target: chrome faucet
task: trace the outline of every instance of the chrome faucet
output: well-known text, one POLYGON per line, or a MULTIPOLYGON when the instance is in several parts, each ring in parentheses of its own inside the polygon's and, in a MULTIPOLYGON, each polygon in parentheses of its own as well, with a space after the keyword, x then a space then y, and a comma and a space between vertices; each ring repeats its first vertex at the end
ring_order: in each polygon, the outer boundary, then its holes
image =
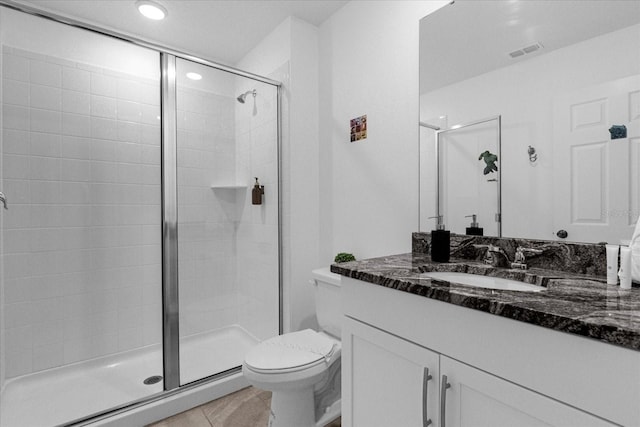
POLYGON ((511 268, 516 269, 521 269, 525 270, 529 268, 526 262, 526 256, 529 255, 541 254, 544 251, 540 249, 526 248, 519 245, 516 250, 514 262, 511 263, 511 268))
POLYGON ((0 202, 2 202, 5 210, 8 210, 7 201, 6 197, 1 191, 0 193, 0 202))
POLYGON ((495 267, 501 266, 499 254, 500 256, 501 254, 505 261, 504 266, 509 265, 509 259, 505 251, 501 247, 490 244, 474 244, 473 246, 476 248, 483 248, 487 250, 483 259, 483 263, 489 264, 495 267))

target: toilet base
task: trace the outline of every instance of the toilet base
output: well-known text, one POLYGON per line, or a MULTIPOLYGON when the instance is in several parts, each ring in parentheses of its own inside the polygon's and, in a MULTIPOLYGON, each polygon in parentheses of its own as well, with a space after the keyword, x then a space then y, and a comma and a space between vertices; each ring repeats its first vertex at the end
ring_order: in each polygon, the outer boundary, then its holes
POLYGON ((314 407, 314 395, 313 386, 301 389, 293 390, 281 390, 272 392, 271 407, 271 418, 270 427, 316 427, 314 407))
POLYGON ((333 403, 333 404, 326 408, 325 413, 316 421, 315 426, 318 427, 325 427, 330 423, 337 419, 341 416, 341 399, 339 399, 333 403))

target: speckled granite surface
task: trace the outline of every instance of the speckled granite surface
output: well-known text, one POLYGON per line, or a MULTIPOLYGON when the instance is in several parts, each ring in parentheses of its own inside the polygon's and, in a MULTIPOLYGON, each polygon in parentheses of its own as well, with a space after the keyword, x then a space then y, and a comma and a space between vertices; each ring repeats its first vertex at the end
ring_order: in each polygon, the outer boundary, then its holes
MULTIPOLYGON (((542 250, 540 255, 528 255, 527 264, 531 267, 594 275, 606 275, 606 252, 604 244, 594 244, 514 238, 503 238, 484 236, 471 236, 451 233, 451 257, 481 260, 484 253, 483 249, 477 249, 473 245, 484 244, 490 244, 501 247, 507 255, 510 261, 514 260, 517 247, 523 247, 542 250)), ((412 252, 430 254, 430 233, 417 232, 412 234, 412 252)))
POLYGON ((429 254, 414 253, 403 254, 331 265, 331 271, 349 277, 421 296, 564 332, 583 336, 631 349, 640 351, 640 288, 623 291, 617 286, 607 286, 603 276, 583 275, 536 268, 524 271, 493 267, 479 262, 466 259, 452 258, 450 263, 442 264, 431 262, 429 254), (544 286, 546 290, 539 292, 501 291, 471 287, 423 277, 419 274, 428 271, 457 271, 509 278, 544 286))

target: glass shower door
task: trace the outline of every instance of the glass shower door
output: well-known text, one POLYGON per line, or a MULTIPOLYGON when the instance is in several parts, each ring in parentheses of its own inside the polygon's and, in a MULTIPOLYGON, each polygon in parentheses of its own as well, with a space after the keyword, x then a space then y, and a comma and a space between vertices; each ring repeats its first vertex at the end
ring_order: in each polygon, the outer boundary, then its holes
POLYGON ((240 366, 248 349, 258 341, 279 334, 279 289, 277 87, 245 77, 186 60, 176 59, 178 254, 180 362, 180 383, 184 384, 240 366), (252 204, 252 192, 257 178, 263 192, 252 204))
POLYGON ((2 124, 0 189, 6 197, 7 209, 1 209, 0 334, 1 426, 54 425, 65 423, 163 391, 163 381, 144 381, 162 372, 161 237, 160 99, 159 54, 132 44, 0 7, 2 22, 2 124))

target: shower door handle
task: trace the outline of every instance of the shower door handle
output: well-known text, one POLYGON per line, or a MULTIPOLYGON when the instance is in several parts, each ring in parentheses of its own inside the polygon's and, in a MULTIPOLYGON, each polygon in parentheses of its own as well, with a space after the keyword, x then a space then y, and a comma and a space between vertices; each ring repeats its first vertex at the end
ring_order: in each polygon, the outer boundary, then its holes
POLYGON ((5 210, 8 210, 6 195, 5 197, 4 193, 0 192, 0 200, 3 204, 5 210))

